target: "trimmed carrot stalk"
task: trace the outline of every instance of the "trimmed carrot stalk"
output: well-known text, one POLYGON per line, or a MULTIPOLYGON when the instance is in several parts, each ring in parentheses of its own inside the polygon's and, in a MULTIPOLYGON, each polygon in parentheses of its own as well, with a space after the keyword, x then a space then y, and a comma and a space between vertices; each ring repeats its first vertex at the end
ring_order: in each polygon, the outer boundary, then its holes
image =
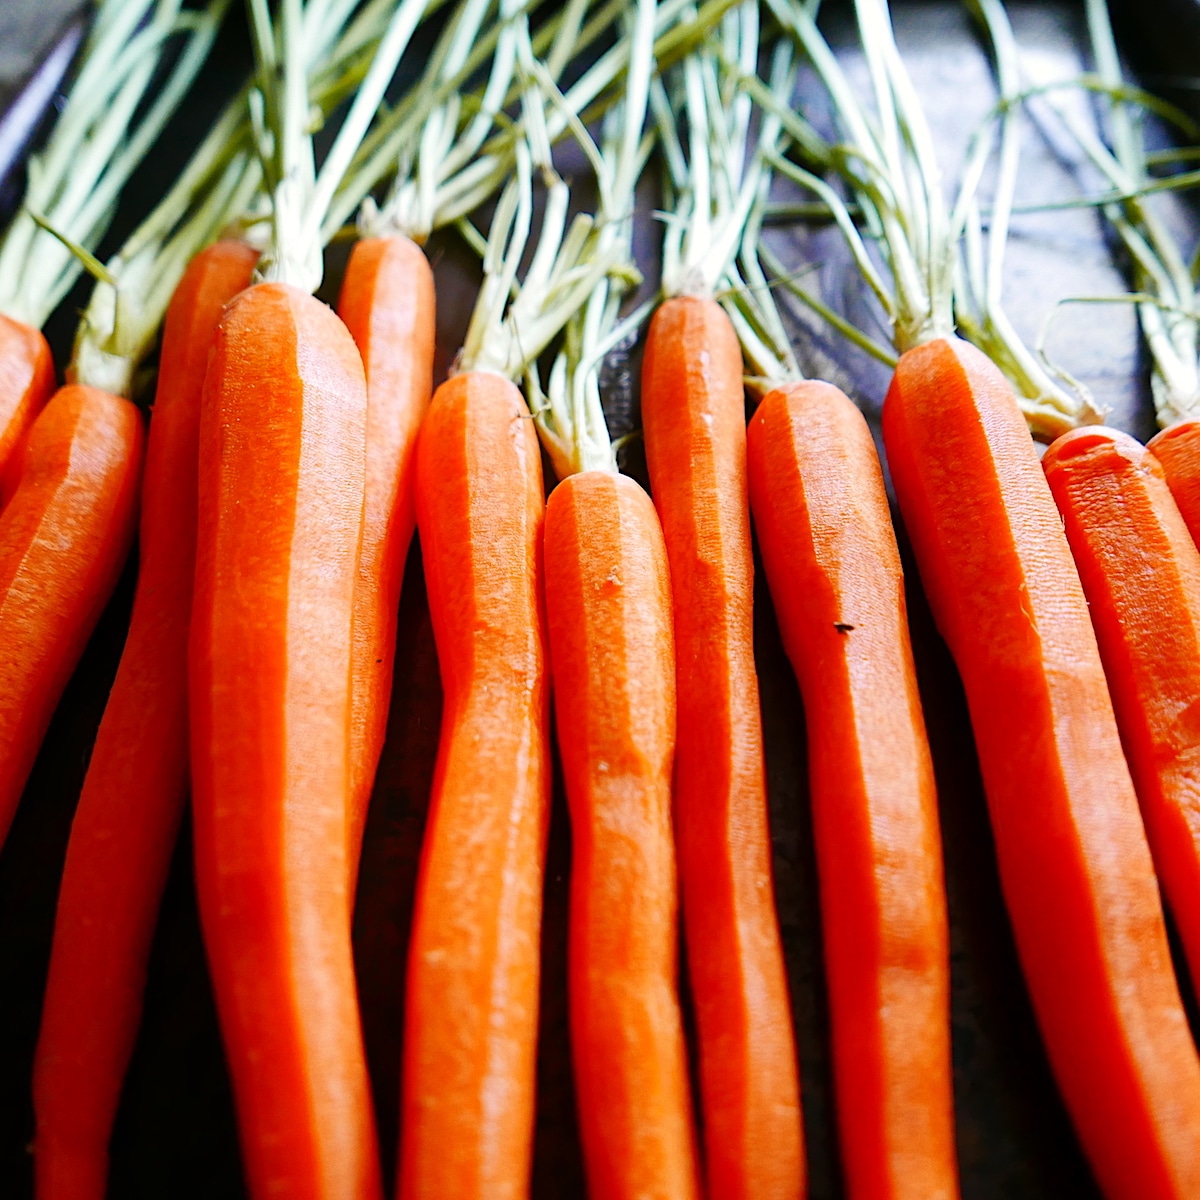
POLYGON ((15 469, 20 459, 20 450, 31 424, 54 390, 55 374, 50 350, 42 331, 0 313, 0 506, 6 503, 16 485, 15 469))
POLYGON ((883 428, 893 480, 935 618, 963 678, 989 806, 1001 879, 1022 965, 1053 1071, 1101 1186, 1112 1200, 1182 1200, 1200 1193, 1200 1068, 1175 981, 1151 859, 1082 588, 1052 496, 1011 390, 995 365, 967 343, 939 338, 902 355, 884 405, 883 428))
POLYGON ((155 404, 147 445, 140 521, 138 581, 129 633, 88 766, 67 849, 34 1070, 35 1162, 38 1200, 99 1200, 106 1192, 109 1140, 140 1019, 146 968, 159 907, 185 801, 188 777, 187 650, 195 564, 197 450, 201 392, 210 344, 225 304, 249 285, 257 253, 241 242, 219 242, 194 257, 176 290, 166 317, 155 404))
POLYGON ((752 512, 781 634, 802 692, 806 722, 840 1141, 848 1196, 899 1200, 947 1200, 958 1196, 950 1043, 948 924, 934 781, 908 632, 903 576, 879 461, 864 416, 842 392, 825 382, 799 382, 768 393, 748 426, 748 470, 752 512))
POLYGON ((19 466, 19 485, 0 517, 0 842, 2 846, 55 707, 116 584, 131 544, 135 527, 144 438, 141 417, 130 402, 97 389, 71 385, 58 390, 32 424, 19 466))
POLYGON ((699 1189, 686 1053, 676 986, 676 874, 670 810, 675 728, 675 675, 669 574, 661 529, 652 501, 634 480, 608 471, 590 471, 568 477, 552 492, 546 511, 545 544, 546 603, 560 750, 572 825, 569 979, 570 1021, 579 1118, 590 1194, 595 1200, 698 1197, 699 1189))
POLYGON ((1159 879, 1179 927, 1194 980, 1200 981, 1200 776, 1200 556, 1167 484, 1162 466, 1150 451, 1124 432, 1089 426, 1062 436, 1046 452, 1042 464, 1059 510, 1082 583, 1159 879))
POLYGON ((1200 546, 1200 420, 1184 419, 1161 431, 1147 443, 1147 447, 1162 466, 1173 497, 1186 523, 1195 544, 1200 546))
POLYGON ((417 433, 431 396, 435 332, 435 299, 432 273, 424 252, 410 239, 398 236, 361 239, 353 247, 337 307, 363 358, 368 392, 366 486, 362 540, 355 593, 351 715, 351 769, 349 845, 350 894, 353 899, 368 807, 385 736, 392 689, 397 617, 405 563, 413 530, 412 465, 417 433))
POLYGON ((649 470, 670 564, 677 657, 678 726, 675 811, 688 963, 698 1021, 701 1093, 708 1187, 713 1200, 774 1200, 803 1195, 805 1178, 796 1054, 773 888, 760 714, 752 638, 752 573, 746 469, 742 360, 735 331, 721 307, 708 299, 680 297, 660 305, 649 328, 642 371, 642 408, 649 470))
POLYGON ((407 977, 398 1194, 404 1199, 508 1200, 528 1194, 534 1113, 542 880, 549 807, 548 688, 541 590, 544 499, 539 446, 525 402, 512 382, 488 371, 455 375, 437 389, 417 442, 416 511, 444 696, 441 738, 418 880, 407 977))
POLYGON ((189 656, 196 875, 202 927, 233 1084, 248 1184, 253 1197, 378 1198, 382 1188, 351 953, 347 858, 352 615, 365 486, 366 385, 361 360, 350 334, 330 309, 290 284, 264 283, 246 290, 228 307, 215 335, 203 391, 199 449, 197 564, 189 656))

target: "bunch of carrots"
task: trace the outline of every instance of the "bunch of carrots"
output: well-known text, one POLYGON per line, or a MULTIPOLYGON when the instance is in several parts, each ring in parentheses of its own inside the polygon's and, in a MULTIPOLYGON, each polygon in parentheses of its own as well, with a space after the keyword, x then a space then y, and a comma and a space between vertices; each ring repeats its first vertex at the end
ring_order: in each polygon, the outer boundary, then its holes
POLYGON ((993 53, 999 99, 951 201, 883 0, 854 0, 871 98, 850 83, 805 0, 569 0, 552 13, 512 0, 246 0, 255 67, 169 192, 106 263, 99 258, 118 197, 197 78, 232 0, 97 0, 66 102, 29 167, 25 201, 0 242, 0 847, 53 714, 137 538, 137 582, 129 631, 88 765, 67 848, 32 1076, 35 1193, 39 1200, 98 1200, 108 1192, 109 1143, 137 1034, 157 913, 189 796, 198 908, 233 1091, 247 1189, 254 1198, 515 1198, 529 1194, 534 1130, 543 882, 555 740, 571 819, 568 1014, 588 1193, 600 1200, 798 1200, 807 1193, 800 1075, 774 884, 753 626, 753 531, 805 713, 839 1142, 851 1200, 956 1200, 959 1190, 950 1048, 948 923, 937 802, 882 459, 862 411, 833 384, 804 377, 775 293, 790 292, 895 371, 881 412, 885 461, 922 584, 965 687, 1016 947, 1050 1065, 1099 1186, 1113 1200, 1200 1197, 1200 1063, 1167 943, 1164 901, 1178 924, 1194 982, 1200 956, 1200 306, 1185 259, 1157 218, 1136 114, 1155 103, 1124 83, 1102 0, 1087 5, 1106 133, 1078 135, 1109 187, 1099 206, 1127 247, 1164 430, 1146 446, 1102 424, 1093 400, 1019 341, 1001 303, 1004 246, 1019 156, 1020 56, 1000 0, 972 4, 993 53), (352 954, 351 923, 367 815, 388 724, 404 563, 417 530, 445 703, 405 971, 398 1177, 383 1180, 352 954), (760 235, 779 180, 840 228, 894 342, 884 347, 810 293, 760 235), (482 257, 482 285, 453 371, 435 382, 436 296, 425 240, 446 226, 482 257), (601 368, 639 336, 646 480, 625 473, 601 368), (62 388, 40 328, 84 271, 94 280, 62 388), (634 254, 634 219, 659 170, 659 286, 647 285, 634 254), (828 91, 835 127, 822 130, 792 105, 802 63, 828 91), (335 309, 317 299, 329 242, 354 238, 335 309), (987 237, 977 192, 996 158, 987 237), (561 174, 568 141, 588 186, 561 174))

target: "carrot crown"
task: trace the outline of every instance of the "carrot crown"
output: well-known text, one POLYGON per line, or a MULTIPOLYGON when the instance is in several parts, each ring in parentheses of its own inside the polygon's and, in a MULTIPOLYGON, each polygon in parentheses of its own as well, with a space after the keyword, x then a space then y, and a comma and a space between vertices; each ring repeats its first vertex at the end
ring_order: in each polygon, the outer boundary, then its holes
MULTIPOLYGON (((359 227, 364 234, 400 232, 421 242, 436 227, 461 221, 514 177, 516 145, 526 136, 523 115, 510 122, 504 113, 520 101, 524 84, 517 71, 517 41, 528 36, 532 53, 526 57, 556 88, 566 69, 594 52, 627 10, 626 0, 572 0, 529 33, 527 16, 532 0, 498 0, 494 7, 481 0, 461 0, 429 59, 419 84, 377 121, 357 153, 326 219, 325 238, 332 237, 360 206, 359 227), (482 89, 463 91, 490 58, 492 64, 482 89), (393 183, 378 205, 368 194, 389 175, 393 183)), ((545 115, 546 134, 552 145, 571 132, 573 116, 596 119, 621 96, 619 85, 629 67, 629 38, 618 37, 614 45, 597 56, 545 115)), ((675 22, 694 0, 664 0, 655 13, 655 54, 660 65, 674 61, 737 0, 710 0, 702 6, 692 27, 683 35, 675 22)))
POLYGON ((1104 214, 1128 252, 1140 323, 1154 363, 1151 379, 1158 423, 1165 427, 1181 419, 1200 417, 1200 312, 1193 269, 1155 207, 1152 193, 1163 187, 1195 182, 1195 172, 1169 180, 1152 178, 1139 118, 1148 107, 1195 140, 1198 127, 1177 109, 1125 85, 1104 0, 1087 0, 1087 16, 1096 69, 1102 86, 1101 94, 1108 116, 1111 148, 1061 110, 1057 112, 1114 192, 1113 201, 1101 206, 1104 214))
POLYGON ((584 470, 618 470, 600 393, 599 366, 610 350, 630 335, 647 315, 654 301, 621 322, 620 310, 625 294, 642 281, 633 265, 632 238, 636 187, 654 140, 643 134, 650 84, 654 70, 655 0, 640 0, 626 22, 625 36, 630 46, 625 93, 620 103, 609 109, 604 119, 602 142, 596 163, 599 198, 595 242, 595 256, 614 265, 612 271, 597 280, 582 307, 566 323, 563 346, 553 362, 545 395, 541 390, 535 365, 530 365, 528 390, 535 423, 559 478, 584 470))
POLYGON ((542 120, 528 121, 539 105, 536 98, 524 106, 531 140, 516 144, 515 176, 501 194, 484 249, 484 278, 457 366, 458 371, 492 371, 511 379, 520 377, 546 348, 613 264, 595 255, 596 227, 592 217, 578 213, 567 226, 571 192, 551 163, 542 120), (532 226, 534 157, 546 191, 538 240, 523 280, 517 284, 517 272, 532 226))
POLYGON ((89 262, 109 225, 122 188, 156 140, 205 61, 231 0, 209 0, 199 11, 183 9, 183 0, 100 0, 67 99, 43 149, 30 158, 24 204, 8 228, 0 252, 0 312, 40 328, 89 262), (163 58, 172 49, 179 49, 173 65, 163 80, 159 69, 163 58))
MULTIPOLYGON (((1010 378, 1033 432, 1046 438, 1098 416, 1085 390, 1052 372, 1022 344, 1000 305, 1000 276, 1019 151, 1014 115, 1016 78, 1012 38, 1000 0, 976 0, 974 5, 995 50, 1002 95, 995 118, 975 141, 953 209, 947 207, 930 130, 896 44, 885 0, 855 0, 858 26, 874 100, 874 112, 866 110, 802 0, 767 0, 773 13, 809 58, 830 97, 845 140, 831 145, 799 117, 783 115, 784 125, 811 163, 836 173, 847 186, 885 269, 881 272, 842 195, 812 171, 786 160, 776 160, 776 168, 801 186, 815 192, 844 235, 860 271, 882 306, 899 353, 933 338, 953 336, 957 316, 963 333, 989 353, 1010 378), (1000 163, 988 249, 984 255, 976 192, 995 142, 995 125, 1000 129, 1000 163), (967 240, 967 270, 961 268, 958 248, 965 232, 967 240)), ((887 359, 864 335, 854 339, 875 356, 887 359)), ((778 105, 776 98, 764 97, 764 103, 778 105)))
MULTIPOLYGON (((738 254, 725 268, 720 299, 737 332, 745 360, 751 372, 746 381, 748 387, 761 396, 778 385, 803 378, 762 264, 761 231, 773 180, 772 164, 778 159, 785 139, 784 124, 780 116, 795 89, 796 75, 793 51, 787 42, 778 42, 773 49, 768 83, 762 86, 783 102, 764 111, 758 131, 757 153, 759 158, 757 190, 743 228, 738 254)), ((747 76, 738 71, 736 82, 740 90, 746 78, 761 83, 756 75, 747 76)), ((727 71, 730 64, 724 63, 721 68, 727 71)))
POLYGON ((725 12, 717 26, 716 37, 698 45, 669 78, 655 80, 652 99, 667 170, 668 210, 664 235, 662 284, 665 295, 713 296, 740 244, 744 227, 757 198, 764 165, 762 154, 753 152, 749 136, 752 102, 737 86, 737 71, 721 70, 722 60, 749 74, 756 70, 759 39, 759 9, 755 0, 748 0, 725 12), (677 131, 681 120, 687 124, 686 151, 677 131))
POLYGON ((347 113, 318 173, 313 149, 309 83, 332 26, 335 32, 348 22, 354 0, 281 0, 278 24, 273 20, 266 0, 248 0, 257 65, 257 85, 251 96, 251 111, 271 207, 269 242, 258 267, 258 278, 289 283, 312 292, 319 287, 323 273, 323 224, 338 186, 377 111, 402 56, 427 8, 428 0, 376 0, 362 7, 363 12, 389 10, 391 14, 347 113))
MULTIPOLYGON (((453 203, 465 187, 471 209, 486 200, 504 181, 478 169, 475 162, 510 96, 516 64, 516 46, 527 18, 528 0, 503 0, 496 6, 486 0, 461 0, 429 57, 421 77, 392 112, 385 115, 358 149, 326 218, 327 233, 341 226, 360 203, 359 230, 368 237, 398 232, 422 244, 433 230, 462 214, 453 203), (488 78, 481 91, 466 91, 466 85, 491 55, 488 78), (379 205, 368 193, 390 173, 393 179, 387 195, 379 205)), ((557 38, 573 39, 588 0, 574 0, 556 22, 557 38)))
MULTIPOLYGON (((229 103, 176 183, 120 250, 102 267, 93 260, 84 264, 98 279, 78 330, 68 378, 128 397, 135 392, 137 371, 154 342, 173 291, 192 257, 231 225, 249 227, 258 219, 252 210, 263 201, 261 164, 256 153, 248 103, 249 85, 229 103)), ((315 58, 321 63, 311 79, 310 102, 318 113, 327 114, 345 99, 361 78, 372 47, 378 44, 391 14, 380 3, 368 5, 352 25, 343 29, 330 20, 314 26, 315 58)))

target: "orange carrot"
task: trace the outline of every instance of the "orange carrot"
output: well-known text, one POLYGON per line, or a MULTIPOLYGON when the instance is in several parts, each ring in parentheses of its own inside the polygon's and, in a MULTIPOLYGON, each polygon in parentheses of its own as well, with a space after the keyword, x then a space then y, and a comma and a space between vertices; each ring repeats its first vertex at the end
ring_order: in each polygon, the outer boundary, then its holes
POLYGON ((580 1122, 590 1195, 598 1200, 652 1196, 685 1199, 699 1194, 685 1045, 676 987, 676 879, 670 808, 675 726, 674 660, 669 578, 661 529, 651 499, 632 479, 609 471, 594 470, 569 476, 554 490, 547 505, 545 536, 546 597, 558 734, 572 825, 572 859, 569 954, 571 1035, 580 1122))
POLYGON ((20 460, 17 489, 0 517, 0 846, 6 836, 24 786, 57 702, 115 585, 132 540, 142 460, 143 428, 137 409, 127 401, 90 387, 68 386, 58 390, 34 422, 20 460))
POLYGON ((528 1193, 533 1129, 542 877, 549 804, 548 717, 541 574, 544 495, 538 443, 526 405, 515 386, 497 373, 474 371, 454 376, 437 389, 417 442, 416 511, 444 695, 442 733, 419 875, 407 978, 398 1195, 403 1198, 444 1197, 510 1200, 528 1193))
POLYGON ((1132 773, 1160 881, 1178 923, 1194 979, 1200 980, 1200 781, 1196 771, 1200 747, 1200 557, 1154 455, 1133 438, 1115 430, 1089 426, 1062 436, 1046 452, 1042 463, 1063 521, 1088 604, 1125 751, 1132 773))
POLYGON ((49 347, 41 331, 0 313, 0 506, 7 501, 15 485, 13 468, 19 459, 19 452, 31 423, 54 390, 54 367, 49 347))
POLYGON ((197 448, 201 390, 210 344, 224 305, 249 284, 257 253, 241 242, 221 242, 196 255, 178 286, 167 314, 142 492, 138 581, 129 633, 97 737, 73 823, 60 893, 34 1072, 37 1194, 41 1200, 102 1198, 107 1188, 109 1139, 140 1018, 147 960, 187 789, 187 646, 195 565, 197 448))
POLYGON ((1101 1186, 1112 1200, 1182 1200, 1200 1195, 1200 1067, 1175 982, 1150 855, 1078 574, 1024 420, 1001 372, 976 349, 955 339, 934 339, 902 355, 883 409, 884 433, 893 480, 933 612, 963 678, 990 810, 1001 879, 1026 979, 1053 1070, 1101 1186))
POLYGON ((201 920, 231 1074, 251 1195, 377 1198, 381 1193, 375 1131, 351 959, 347 848, 353 600, 365 489, 366 385, 360 356, 345 326, 311 295, 284 283, 260 283, 230 304, 217 330, 204 387, 200 425, 197 562, 189 659, 196 868, 201 920))
POLYGON ((1175 423, 1162 430, 1147 443, 1147 447, 1162 466, 1173 497, 1186 523, 1194 542, 1200 547, 1200 420, 1186 419, 1175 423))
POLYGON ((948 928, 934 781, 909 640, 902 572, 878 458, 864 416, 842 392, 827 383, 802 382, 775 389, 762 401, 748 429, 748 469, 752 512, 783 640, 802 691, 806 723, 842 1161, 849 1197, 946 1200, 958 1195, 950 1053, 948 928))
POLYGON ((642 374, 642 402, 648 464, 670 565, 677 654, 678 732, 676 771, 676 820, 688 961, 699 1029, 701 1090, 708 1184, 713 1200, 795 1198, 804 1192, 804 1164, 796 1056, 773 888, 758 692, 752 642, 752 569, 746 472, 742 360, 735 331, 719 304, 699 297, 678 297, 659 307, 649 328, 642 374))
POLYGON ((344 279, 337 309, 362 354, 368 390, 366 485, 363 532, 355 594, 351 716, 351 762, 349 850, 350 892, 353 898, 368 806, 385 734, 392 687, 397 615, 405 562, 413 530, 412 463, 417 433, 431 395, 435 331, 435 300, 432 273, 423 251, 410 239, 398 236, 361 239, 354 245, 344 279))

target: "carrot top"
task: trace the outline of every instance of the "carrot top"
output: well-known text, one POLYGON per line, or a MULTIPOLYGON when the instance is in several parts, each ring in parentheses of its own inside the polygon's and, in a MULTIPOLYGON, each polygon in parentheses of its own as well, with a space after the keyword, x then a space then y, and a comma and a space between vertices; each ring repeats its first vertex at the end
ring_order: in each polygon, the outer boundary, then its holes
POLYGON ((666 297, 689 295, 711 297, 716 293, 738 249, 747 220, 759 196, 765 165, 765 152, 775 147, 765 141, 756 151, 749 135, 753 101, 739 86, 739 76, 756 72, 759 43, 759 10, 756 2, 741 2, 722 16, 714 37, 696 46, 670 75, 656 79, 651 95, 666 166, 668 210, 663 246, 662 290, 666 297), (686 124, 686 139, 679 138, 679 124, 686 124))
POLYGON ((42 149, 30 158, 24 204, 7 229, 0 250, 0 312, 40 329, 89 261, 110 223, 120 193, 177 108, 206 59, 231 0, 208 0, 200 10, 185 9, 182 0, 99 0, 65 105, 42 149), (164 80, 159 67, 164 57, 177 48, 178 53, 164 80))
POLYGON ((337 31, 348 21, 353 6, 341 0, 282 0, 278 22, 273 19, 266 0, 248 0, 258 77, 250 99, 265 184, 271 203, 268 242, 256 274, 261 281, 286 282, 313 293, 319 287, 323 274, 324 221, 337 189, 378 110, 402 56, 429 5, 429 0, 380 0, 365 5, 365 11, 390 9, 390 16, 332 144, 318 171, 313 148, 309 85, 331 25, 337 31))
POLYGON ((534 421, 559 478, 585 470, 618 470, 600 393, 599 366, 608 352, 638 327, 651 307, 646 304, 624 321, 619 318, 623 298, 642 281, 633 263, 632 240, 636 186, 654 140, 643 131, 654 64, 655 0, 640 0, 626 18, 624 36, 631 45, 624 97, 605 114, 600 147, 594 157, 599 195, 594 252, 598 259, 612 263, 612 270, 598 279, 583 304, 566 323, 563 345, 550 369, 546 394, 542 394, 536 368, 529 370, 534 421))
POLYGON ((1148 107, 1194 140, 1200 132, 1194 122, 1176 108, 1128 87, 1123 78, 1105 0, 1086 0, 1087 17, 1096 70, 1099 76, 1101 100, 1107 110, 1111 147, 1094 134, 1067 120, 1072 133, 1114 192, 1112 201, 1100 208, 1127 251, 1140 322, 1153 362, 1151 381, 1158 423, 1164 427, 1182 419, 1200 416, 1200 304, 1193 267, 1154 205, 1153 192, 1164 186, 1195 182, 1194 173, 1167 180, 1152 178, 1139 116, 1148 107))
MULTIPOLYGON (((885 0, 855 0, 858 26, 874 99, 873 112, 863 104, 819 30, 809 7, 797 0, 768 0, 772 12, 808 57, 829 94, 846 142, 831 145, 803 118, 784 109, 769 89, 749 77, 745 84, 763 105, 776 113, 808 161, 836 174, 849 190, 886 268, 880 271, 841 194, 807 166, 779 156, 775 169, 818 197, 845 236, 856 263, 882 308, 898 353, 933 339, 953 336, 957 316, 963 334, 982 347, 1008 375, 1033 433, 1047 438, 1100 417, 1084 388, 1067 386, 1021 343, 1000 307, 1000 275, 1019 152, 1013 113, 1018 88, 1012 35, 1000 0, 979 0, 976 6, 996 56, 1002 96, 1000 105, 974 143, 953 206, 947 204, 931 132, 895 41, 885 0), (988 160, 996 147, 998 128, 1000 159, 988 254, 983 255, 976 195, 988 160), (959 244, 967 236, 966 265, 959 260, 959 244)), ((854 340, 887 362, 890 356, 863 334, 854 340)))
MULTIPOLYGON (((78 328, 69 379, 129 397, 138 390, 138 370, 153 345, 174 289, 194 255, 234 225, 252 239, 265 202, 261 162, 256 154, 248 86, 229 102, 172 188, 114 256, 103 266, 87 254, 82 265, 97 278, 92 298, 78 328)), ((349 25, 309 12, 305 32, 316 64, 309 79, 309 103, 318 114, 328 115, 354 91, 391 20, 392 0, 371 0, 349 25)))

